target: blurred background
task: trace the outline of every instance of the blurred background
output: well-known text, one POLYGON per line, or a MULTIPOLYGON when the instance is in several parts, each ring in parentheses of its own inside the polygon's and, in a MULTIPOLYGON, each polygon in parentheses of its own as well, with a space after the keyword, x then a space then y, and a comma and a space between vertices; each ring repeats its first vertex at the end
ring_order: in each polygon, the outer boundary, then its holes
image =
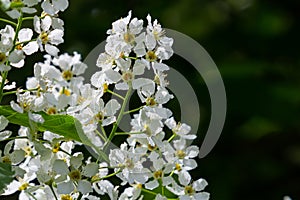
MULTIPOLYGON (((211 193, 211 200, 280 200, 285 195, 289 195, 295 200, 300 199, 300 62, 299 51, 300 41, 299 37, 300 1, 292 0, 281 1, 277 0, 268 1, 248 0, 176 0, 169 1, 157 0, 148 1, 138 0, 112 0, 108 1, 90 0, 70 1, 70 6, 66 12, 61 15, 65 22, 65 43, 60 46, 63 52, 69 52, 78 51, 84 59, 92 49, 106 38, 106 30, 110 28, 113 21, 126 16, 129 10, 133 10, 133 15, 139 18, 145 19, 148 13, 159 20, 163 27, 176 30, 185 34, 196 40, 204 47, 214 60, 220 71, 226 88, 228 105, 226 122, 222 135, 214 149, 207 157, 198 160, 199 168, 193 171, 193 180, 202 177, 208 181, 209 185, 206 190, 211 193)), ((200 146, 209 122, 210 112, 210 103, 205 84, 200 76, 196 76, 192 67, 182 59, 175 56, 168 64, 184 74, 191 82, 199 98, 201 110, 201 119, 198 138, 195 144, 200 146)), ((26 80, 25 75, 31 75, 32 71, 24 72, 21 78, 19 70, 10 76, 17 76, 20 84, 26 80)))

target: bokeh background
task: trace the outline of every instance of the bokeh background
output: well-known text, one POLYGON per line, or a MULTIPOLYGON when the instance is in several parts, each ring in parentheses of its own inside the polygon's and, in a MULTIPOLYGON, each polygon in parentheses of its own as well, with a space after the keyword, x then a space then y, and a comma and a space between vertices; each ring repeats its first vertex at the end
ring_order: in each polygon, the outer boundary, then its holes
MULTIPOLYGON (((299 34, 300 1, 292 0, 281 1, 277 0, 174 0, 170 1, 156 0, 147 1, 141 0, 112 0, 108 1, 90 0, 72 0, 67 11, 61 15, 65 22, 65 43, 60 46, 62 51, 71 53, 75 51, 81 53, 83 58, 98 44, 106 39, 106 31, 116 19, 127 16, 128 11, 132 10, 134 16, 145 19, 148 13, 159 20, 164 27, 176 30, 185 34, 198 41, 209 53, 219 68, 226 88, 228 104, 226 123, 220 139, 214 149, 207 157, 198 160, 199 168, 193 171, 193 179, 203 177, 210 183, 206 190, 211 193, 211 200, 280 200, 285 195, 289 195, 295 200, 300 199, 300 80, 299 34)), ((209 96, 201 76, 196 76, 191 66, 183 60, 175 56, 173 60, 167 63, 182 73, 189 79, 195 90, 199 99, 201 110, 201 119, 198 140, 194 143, 200 146, 209 121, 210 109, 209 96)), ((32 75, 32 70, 23 72, 16 71, 10 76, 18 78, 19 84, 25 83, 26 75, 32 75)), ((32 59, 41 60, 37 57, 32 59)))

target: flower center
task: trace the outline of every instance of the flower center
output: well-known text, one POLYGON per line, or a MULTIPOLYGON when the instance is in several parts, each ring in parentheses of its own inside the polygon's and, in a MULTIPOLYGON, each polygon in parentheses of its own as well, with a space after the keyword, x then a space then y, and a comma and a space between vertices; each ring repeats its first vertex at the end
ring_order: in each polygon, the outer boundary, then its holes
POLYGON ((135 168, 134 167, 134 164, 132 160, 131 159, 127 159, 125 162, 125 167, 131 169, 135 168))
POLYGON ((15 48, 18 50, 22 50, 23 48, 22 44, 18 44, 15 48))
POLYGON ((61 195, 61 200, 72 200, 72 197, 68 194, 64 195, 61 195))
POLYGON ((179 159, 183 159, 186 155, 184 151, 182 150, 178 150, 176 151, 176 155, 179 159))
POLYGON ((20 191, 25 190, 28 188, 29 184, 30 183, 25 183, 23 184, 18 188, 20 191))
POLYGON ((58 152, 60 148, 60 144, 59 143, 55 143, 53 146, 52 151, 53 153, 57 153, 58 152))
POLYGON ((74 181, 77 181, 81 179, 81 175, 80 171, 76 170, 74 170, 70 172, 69 175, 70 179, 74 181))
POLYGON ((63 79, 65 79, 67 81, 71 80, 73 76, 73 73, 69 70, 65 70, 67 71, 63 71, 62 75, 63 79))
POLYGON ((63 89, 60 91, 60 94, 65 94, 63 95, 70 96, 71 95, 71 91, 65 88, 61 88, 63 89))
POLYGON ((124 41, 127 43, 132 44, 134 41, 135 40, 135 36, 132 34, 127 32, 127 33, 124 34, 124 41))
POLYGON ((175 168, 177 171, 181 171, 182 169, 181 165, 177 163, 175 164, 175 168))
POLYGON ((97 115, 96 113, 96 116, 95 116, 97 120, 101 122, 104 118, 104 114, 100 111, 97 115))
POLYGON ((42 44, 44 44, 48 43, 49 39, 48 37, 48 33, 44 32, 43 31, 40 35, 40 38, 42 42, 42 44))
POLYGON ((184 193, 188 195, 192 195, 196 192, 195 191, 192 186, 188 185, 189 186, 185 186, 184 192, 186 192, 184 193))
POLYGON ((8 156, 4 156, 3 158, 2 156, 2 162, 4 163, 11 164, 11 160, 8 156))
POLYGON ((49 109, 48 107, 47 114, 49 114, 50 115, 58 113, 57 112, 57 111, 55 107, 50 107, 49 109))
POLYGON ((146 105, 149 106, 155 106, 157 103, 153 97, 148 97, 146 100, 146 105))
POLYGON ((4 63, 5 62, 7 57, 6 56, 4 53, 0 53, 0 64, 4 63))
POLYGON ((122 79, 126 82, 127 82, 131 81, 134 77, 135 76, 131 73, 133 72, 126 72, 122 74, 122 79))
POLYGON ((155 179, 157 179, 161 178, 163 174, 162 170, 157 170, 159 171, 155 171, 153 175, 155 179))
POLYGON ((150 61, 151 62, 158 60, 157 59, 157 57, 154 51, 148 51, 146 55, 146 59, 150 61))
POLYGON ((144 127, 144 133, 149 136, 153 135, 152 134, 152 132, 149 126, 150 125, 145 124, 144 127))

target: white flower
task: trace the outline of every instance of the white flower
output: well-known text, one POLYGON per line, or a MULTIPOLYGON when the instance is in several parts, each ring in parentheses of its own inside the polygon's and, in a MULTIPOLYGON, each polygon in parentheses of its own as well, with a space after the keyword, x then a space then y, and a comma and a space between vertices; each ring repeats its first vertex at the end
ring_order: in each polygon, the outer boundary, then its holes
POLYGON ((154 137, 161 132, 162 132, 163 122, 162 124, 161 119, 158 115, 154 115, 151 113, 147 112, 143 109, 141 110, 140 110, 139 114, 135 114, 133 119, 131 121, 132 128, 131 132, 140 132, 140 134, 134 134, 133 137, 143 138, 147 138, 148 142, 151 146, 155 146, 155 141, 153 137, 154 137))
MULTIPOLYGON (((115 149, 111 150, 109 155, 110 165, 113 166, 120 167, 120 169, 122 169, 121 173, 117 174, 118 177, 123 180, 124 183, 127 183, 132 184, 136 182, 141 183, 143 183, 142 184, 146 182, 148 178, 147 177, 148 169, 143 168, 142 162, 144 161, 141 154, 133 152, 134 149, 132 148, 127 149, 127 144, 123 142, 120 149, 115 149)), ((116 167, 115 171, 119 170, 116 167)))
MULTIPOLYGON (((6 0, 5 2, 4 0, 4 6, 6 10, 10 8, 12 9, 6 12, 10 17, 14 19, 18 19, 21 15, 21 13, 26 13, 31 14, 36 12, 37 11, 35 8, 31 8, 40 2, 42 0, 30 0, 14 1, 10 1, 6 0)), ((3 2, 2 0, 1 4, 3 2)))
MULTIPOLYGON (((6 90, 10 90, 15 88, 16 86, 16 82, 12 82, 9 86, 8 83, 10 82, 6 79, 4 83, 4 88, 2 89, 6 90)), ((3 80, 2 76, 0 76, 0 84, 1 84, 3 80)))
POLYGON ((126 18, 122 18, 112 23, 112 29, 108 30, 107 33, 111 35, 107 38, 106 52, 107 50, 108 54, 112 55, 112 51, 122 52, 126 54, 129 54, 132 48, 134 47, 135 43, 136 36, 140 33, 143 28, 143 20, 139 20, 136 18, 131 19, 131 11, 129 11, 128 15, 126 18))
POLYGON ((46 16, 42 19, 38 19, 40 18, 36 16, 34 18, 34 27, 35 31, 39 34, 37 41, 39 45, 41 51, 45 51, 51 55, 56 56, 58 55, 59 49, 55 46, 64 42, 63 37, 64 33, 63 30, 59 29, 51 29, 52 24, 52 20, 50 16, 46 16))
POLYGON ((150 167, 152 170, 151 178, 152 176, 153 178, 153 180, 146 183, 145 186, 146 189, 152 190, 158 187, 159 185, 159 184, 158 180, 162 180, 162 181, 163 186, 167 186, 170 181, 169 179, 170 177, 165 176, 165 174, 169 174, 172 170, 173 166, 173 163, 166 163, 164 159, 159 156, 159 154, 153 151, 150 155, 149 157, 151 162, 152 162, 152 166, 150 167))
POLYGON ((67 8, 69 4, 68 0, 44 0, 42 4, 41 5, 44 11, 49 14, 53 16, 54 15, 58 13, 59 11, 63 11, 67 8))
POLYGON ((4 116, 0 115, 0 141, 4 140, 8 138, 9 138, 12 133, 12 132, 7 130, 3 131, 7 126, 9 122, 4 116))
POLYGON ((196 135, 189 134, 190 130, 191 132, 191 127, 184 123, 176 123, 176 121, 175 121, 173 116, 165 121, 165 123, 169 129, 171 129, 173 133, 185 139, 192 140, 196 138, 196 135))
POLYGON ((167 186, 167 189, 171 191, 173 193, 177 195, 179 195, 179 199, 182 200, 208 200, 210 195, 206 192, 201 192, 208 184, 205 180, 201 178, 195 181, 191 181, 192 179, 189 173, 188 172, 184 172, 179 175, 179 181, 182 186, 179 186, 178 184, 174 182, 172 184, 172 188, 171 186, 167 186))

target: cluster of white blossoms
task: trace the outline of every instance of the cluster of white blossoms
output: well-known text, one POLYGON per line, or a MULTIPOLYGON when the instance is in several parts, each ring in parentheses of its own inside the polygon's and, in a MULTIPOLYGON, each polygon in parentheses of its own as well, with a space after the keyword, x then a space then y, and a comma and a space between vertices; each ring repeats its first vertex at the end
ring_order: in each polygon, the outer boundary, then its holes
MULTIPOLYGON (((173 39, 168 37, 157 20, 152 21, 149 14, 145 25, 143 20, 131 17, 131 12, 125 17, 114 22, 108 34, 105 52, 100 54, 96 64, 100 70, 91 76, 90 84, 84 82, 83 75, 88 66, 81 61, 81 56, 76 51, 72 54, 59 54, 58 44, 63 43, 64 23, 58 16, 59 12, 64 11, 68 6, 68 0, 0 0, 2 9, 16 22, 0 18, 8 24, 0 31, 0 101, 7 95, 16 94, 16 100, 10 102, 10 108, 0 105, 0 141, 6 145, 0 152, 0 167, 9 165, 14 173, 13 180, 4 188, 0 188, 1 195, 9 195, 19 191, 19 199, 26 200, 46 199, 61 200, 83 199, 96 200, 105 196, 111 199, 133 200, 147 198, 159 200, 172 199, 186 200, 190 199, 203 200, 209 199, 209 193, 203 191, 208 183, 203 179, 193 179, 189 173, 197 167, 196 158, 199 152, 199 147, 188 144, 197 137, 190 133, 191 129, 187 124, 176 121, 172 115, 172 111, 163 106, 174 97, 167 89, 166 71, 170 68, 162 62, 169 59, 173 53, 172 47, 173 39), (26 88, 13 90, 17 87, 15 82, 10 83, 6 78, 12 67, 20 68, 25 66, 26 57, 38 51, 45 53, 43 62, 36 63, 33 68, 34 76, 27 78, 26 88), (65 130, 63 116, 68 116, 80 122, 80 128, 84 134, 85 142, 73 139, 80 134, 67 129, 73 124, 67 124, 65 130), (143 105, 132 110, 126 110, 130 97, 135 91, 143 105), (131 130, 126 132, 118 129, 124 115, 131 115, 131 130), (107 152, 108 155, 99 154, 95 158, 83 152, 82 144, 88 144, 96 152, 107 152), (10 130, 9 123, 21 125, 17 133, 10 130), (119 147, 112 145, 112 141, 125 136, 129 136, 121 141, 119 147), (33 28, 24 28, 22 21, 32 20, 33 28), (54 119, 62 119, 55 122, 59 128, 47 130, 54 119), (39 5, 43 11, 39 16, 35 14, 39 5), (145 78, 145 72, 151 72, 152 78, 145 78), (121 95, 120 90, 127 92, 125 96, 121 95)), ((5 175, 0 169, 1 177, 5 175)))

